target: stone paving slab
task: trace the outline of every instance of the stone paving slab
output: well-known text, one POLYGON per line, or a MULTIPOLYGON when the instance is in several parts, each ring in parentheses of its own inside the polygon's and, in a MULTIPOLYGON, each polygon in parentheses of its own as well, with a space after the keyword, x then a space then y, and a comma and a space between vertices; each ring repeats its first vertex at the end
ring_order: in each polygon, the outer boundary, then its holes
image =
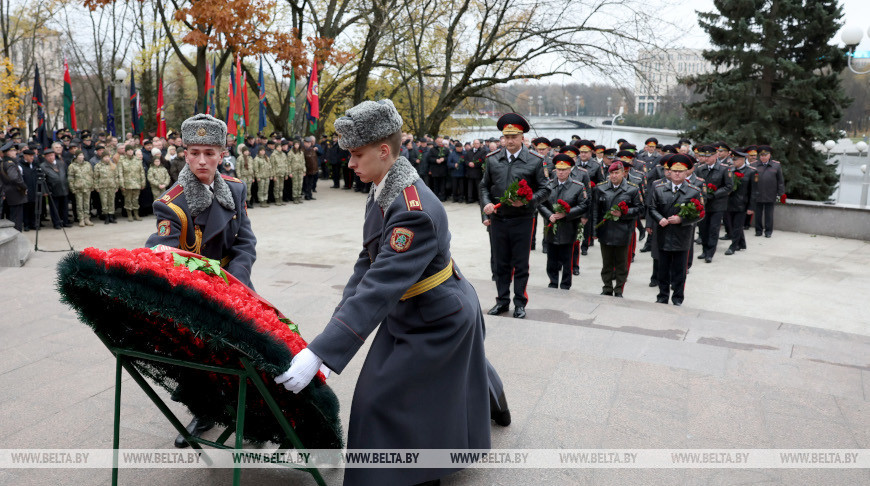
MULTIPOLYGON (((652 303, 656 291, 645 286, 650 267, 647 254, 638 254, 624 300, 601 296, 596 267, 601 262, 597 247, 581 260, 582 273, 570 291, 547 289, 543 272, 544 254, 533 252, 528 320, 487 316, 487 355, 503 378, 514 421, 509 428, 492 428, 493 448, 716 448, 819 447, 870 448, 870 352, 870 314, 866 299, 855 299, 854 289, 870 287, 870 253, 866 242, 776 232, 773 239, 749 238, 750 250, 692 267, 686 305, 680 308, 652 303)), ((111 448, 114 364, 108 351, 59 299, 54 288, 54 266, 62 254, 38 252, 24 268, 0 269, 0 288, 15 288, 15 298, 4 303, 0 331, 0 448, 111 448)), ((253 279, 258 291, 295 320, 308 340, 322 330, 339 298, 358 250, 363 198, 343 191, 322 190, 315 203, 250 211, 259 242, 253 279), (345 217, 322 224, 322 217, 340 213, 345 217)), ((717 470, 489 469, 464 471, 446 478, 445 485, 610 484, 870 484, 869 470, 717 470)), ((484 311, 494 302, 495 286, 489 279, 488 247, 474 207, 448 204, 454 255, 463 273, 477 289, 484 311)), ((122 407, 121 447, 169 448, 174 437, 171 426, 125 373, 122 407)), ((153 219, 141 222, 67 230, 75 246, 136 247, 155 228, 153 219)), ((231 470, 122 470, 122 484, 229 484, 231 470)), ((0 484, 108 484, 110 472, 73 470, 0 470, 0 484)), ((328 379, 343 405, 339 416, 346 427, 353 390, 368 345, 364 346, 342 374, 328 379)), ((245 484, 315 484, 306 474, 295 471, 245 470, 245 484)), ((56 249, 63 246, 61 231, 41 231, 39 244, 56 249)), ((328 484, 341 484, 342 471, 324 470, 328 484)), ((183 407, 167 400, 172 409, 185 418, 183 407)))

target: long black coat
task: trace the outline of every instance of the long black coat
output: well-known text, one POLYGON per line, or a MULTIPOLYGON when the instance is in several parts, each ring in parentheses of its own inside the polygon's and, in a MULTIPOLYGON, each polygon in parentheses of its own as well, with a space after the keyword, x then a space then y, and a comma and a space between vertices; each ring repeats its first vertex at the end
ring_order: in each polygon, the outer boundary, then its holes
POLYGON ((576 240, 579 220, 587 211, 590 202, 586 188, 582 183, 569 178, 564 184, 559 184, 558 180, 551 182, 549 200, 542 204, 538 210, 549 225, 549 217, 554 214, 554 209, 560 199, 564 200, 571 208, 566 217, 559 220, 554 233, 545 231, 545 241, 560 245, 571 244, 576 240))
POLYGON ((748 164, 745 163, 741 168, 732 167, 729 174, 740 173, 744 175, 729 197, 727 210, 733 212, 741 212, 749 210, 755 211, 757 192, 757 187, 755 181, 755 174, 758 172, 748 164))
POLYGON ((542 157, 536 153, 531 152, 523 145, 516 161, 509 164, 507 152, 505 148, 487 154, 484 176, 480 184, 481 206, 485 206, 490 203, 497 204, 510 184, 518 180, 524 180, 528 183, 534 194, 533 200, 521 207, 503 206, 495 213, 499 217, 508 218, 534 215, 539 204, 548 199, 550 190, 543 170, 542 157))
POLYGON ((7 203, 11 206, 24 204, 27 200, 27 187, 24 181, 22 170, 15 160, 5 156, 0 162, 0 171, 3 171, 0 175, 0 186, 7 203))
POLYGON ((482 146, 475 151, 473 148, 465 152, 464 157, 464 161, 466 165, 465 170, 465 174, 466 178, 477 180, 481 179, 483 174, 482 170, 482 166, 485 160, 487 151, 482 146))
MULTIPOLYGON (((365 339, 379 326, 358 379, 351 408, 347 444, 349 449, 487 449, 490 445, 490 422, 486 364, 484 349, 484 321, 476 291, 456 268, 446 281, 424 293, 401 301, 404 293, 415 283, 442 270, 451 262, 450 238, 447 215, 439 200, 421 180, 406 159, 400 157, 383 181, 384 186, 376 200, 373 190, 367 202, 361 251, 336 310, 323 332, 307 346, 331 369, 340 373, 364 343, 365 339)), ((448 469, 345 469, 344 485, 407 485, 437 479, 462 467, 448 469)))
POLYGON ((47 187, 51 195, 55 197, 66 196, 69 194, 67 175, 67 165, 62 161, 57 161, 53 164, 43 160, 41 167, 45 174, 47 187))
POLYGON ((696 175, 704 180, 705 187, 709 184, 715 185, 717 189, 712 193, 705 191, 706 208, 707 212, 723 212, 727 209, 729 196, 732 191, 732 179, 728 167, 724 166, 721 163, 717 162, 712 165, 703 164, 695 170, 696 175))
POLYGON ((659 251, 688 251, 693 243, 694 224, 702 218, 684 219, 677 225, 669 224, 663 227, 659 226, 659 221, 679 213, 679 204, 690 203, 693 198, 702 200, 700 190, 696 187, 684 182, 675 193, 672 189, 673 185, 669 182, 665 182, 655 185, 650 194, 650 201, 648 209, 650 223, 657 225, 654 234, 659 251))
POLYGON ((432 177, 446 177, 448 173, 447 159, 449 155, 449 151, 447 147, 436 147, 431 148, 426 155, 426 163, 428 171, 432 177), (443 157, 443 159, 439 164, 436 160, 443 157))
POLYGON ((779 196, 785 193, 784 179, 783 175, 782 168, 779 162, 771 160, 768 164, 764 164, 759 161, 751 165, 757 172, 756 178, 757 186, 757 203, 772 203, 776 202, 779 196))
POLYGON ((36 171, 38 167, 38 163, 35 161, 28 163, 22 159, 20 166, 21 165, 23 169, 23 176, 26 187, 27 185, 28 201, 26 202, 32 203, 36 201, 37 179, 37 175, 36 171))
POLYGON ((637 218, 642 216, 644 211, 644 204, 641 197, 639 187, 624 179, 621 185, 614 187, 610 181, 596 185, 593 191, 591 207, 593 230, 593 235, 599 239, 599 243, 614 246, 623 246, 628 245, 635 228, 635 222, 637 218), (624 201, 630 209, 616 221, 607 221, 599 228, 595 229, 596 225, 603 220, 612 207, 624 201))

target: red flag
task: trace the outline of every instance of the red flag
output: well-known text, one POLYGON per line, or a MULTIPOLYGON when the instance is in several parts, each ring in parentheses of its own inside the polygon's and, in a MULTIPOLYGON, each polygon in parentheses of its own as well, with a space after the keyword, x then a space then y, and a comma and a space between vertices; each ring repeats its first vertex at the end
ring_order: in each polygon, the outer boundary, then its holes
POLYGON ((159 81, 157 103, 157 137, 167 137, 167 131, 165 115, 164 95, 162 77, 159 81))
POLYGON ((317 63, 315 59, 308 85, 307 96, 307 100, 309 107, 309 111, 308 115, 311 119, 315 120, 319 118, 319 93, 318 76, 317 63))
POLYGON ((211 77, 210 68, 207 62, 206 64, 206 73, 204 89, 204 95, 205 112, 206 114, 215 115, 211 111, 210 97, 212 88, 211 83, 211 77))

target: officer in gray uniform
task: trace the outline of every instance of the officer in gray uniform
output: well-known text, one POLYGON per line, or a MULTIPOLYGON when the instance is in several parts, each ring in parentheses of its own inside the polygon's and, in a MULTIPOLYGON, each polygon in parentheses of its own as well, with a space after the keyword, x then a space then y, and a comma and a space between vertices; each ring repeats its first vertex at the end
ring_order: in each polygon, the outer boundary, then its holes
MULTIPOLYGON (((275 380, 297 394, 307 385, 322 365, 341 373, 367 338, 379 326, 358 379, 351 406, 347 446, 352 449, 490 449, 490 417, 487 390, 487 363, 484 351, 484 322, 477 294, 451 259, 448 219, 440 201, 424 183, 408 159, 399 155, 402 121, 391 100, 364 101, 334 122, 340 146, 352 153, 349 165, 364 183, 375 183, 366 204, 362 249, 336 310, 323 332, 294 358, 289 369, 275 380)), ((394 485, 434 481, 463 467, 444 469, 346 468, 344 485, 394 485)))
MULTIPOLYGON (((728 205, 729 196, 732 191, 732 178, 727 166, 722 165, 721 161, 717 159, 715 154, 704 158, 705 163, 695 169, 697 176, 705 181, 702 189, 706 202, 706 218, 699 223, 699 229, 703 251, 697 258, 704 259, 706 263, 710 263, 716 251, 719 238, 720 227, 728 205)), ((698 150, 702 153, 713 153, 713 146, 704 146, 698 150)))
MULTIPOLYGON (((222 267, 244 284, 253 289, 250 277, 252 266, 256 258, 256 239, 252 231, 246 208, 246 185, 238 179, 216 173, 225 149, 227 128, 224 122, 206 114, 200 114, 183 121, 181 129, 183 142, 186 146, 186 164, 181 170, 177 182, 152 204, 157 223, 157 231, 147 239, 145 246, 164 245, 195 253, 221 262, 222 267)), ((188 432, 197 436, 213 427, 213 423, 194 417, 187 427, 188 432)), ((175 447, 187 447, 187 443, 181 434, 175 440, 175 447)))

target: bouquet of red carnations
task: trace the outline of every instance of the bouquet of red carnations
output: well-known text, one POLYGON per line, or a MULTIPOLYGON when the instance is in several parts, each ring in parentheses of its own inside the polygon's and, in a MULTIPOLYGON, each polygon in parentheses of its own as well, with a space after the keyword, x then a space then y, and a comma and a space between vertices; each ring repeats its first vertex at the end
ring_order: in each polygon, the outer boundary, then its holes
POLYGON ((779 199, 779 202, 782 204, 786 204, 787 197, 786 194, 782 194, 779 199))
MULTIPOLYGON (((564 214, 569 212, 571 208, 569 204, 565 200, 559 199, 554 207, 554 213, 559 214, 564 214)), ((546 226, 545 230, 545 234, 550 234, 555 235, 558 226, 559 220, 554 223, 550 223, 546 226)))
POLYGON ((606 221, 617 221, 618 217, 613 215, 612 213, 618 211, 625 215, 629 211, 629 207, 625 201, 620 201, 619 203, 612 206, 604 216, 604 219, 595 226, 596 229, 600 228, 606 221))
POLYGON ((498 210, 504 203, 510 205, 515 201, 520 201, 524 205, 533 200, 534 194, 531 188, 525 180, 516 180, 509 185, 504 195, 500 198, 500 202, 494 206, 494 210, 498 210))

